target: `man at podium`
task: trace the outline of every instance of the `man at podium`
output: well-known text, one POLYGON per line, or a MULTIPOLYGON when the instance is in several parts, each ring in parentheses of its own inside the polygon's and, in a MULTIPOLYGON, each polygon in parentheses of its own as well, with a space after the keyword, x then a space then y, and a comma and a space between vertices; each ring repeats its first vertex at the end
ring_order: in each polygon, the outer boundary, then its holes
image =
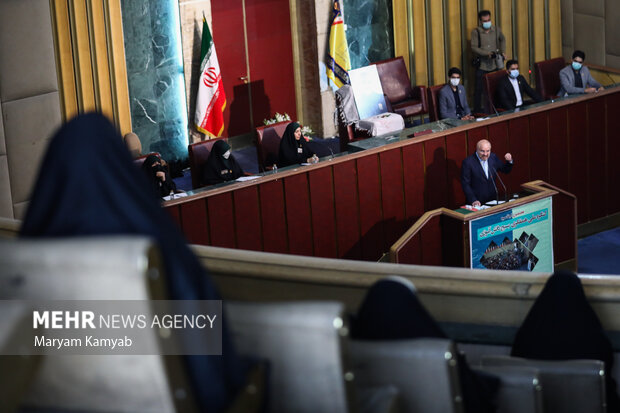
POLYGON ((462 162, 461 173, 461 182, 463 191, 466 197, 466 202, 474 207, 478 207, 482 204, 498 198, 498 193, 495 181, 495 177, 498 171, 508 174, 511 171, 513 164, 512 154, 508 153, 504 155, 505 162, 503 162, 493 153, 491 153, 491 144, 488 140, 484 139, 477 142, 476 152, 468 157, 462 162))

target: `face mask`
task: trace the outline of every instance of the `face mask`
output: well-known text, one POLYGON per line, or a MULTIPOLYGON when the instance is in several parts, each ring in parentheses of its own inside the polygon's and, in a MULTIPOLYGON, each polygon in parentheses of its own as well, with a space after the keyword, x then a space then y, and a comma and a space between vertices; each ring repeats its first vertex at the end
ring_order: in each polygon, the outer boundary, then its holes
POLYGON ((516 79, 519 75, 519 71, 515 69, 516 70, 510 70, 510 73, 509 74, 511 78, 515 78, 516 79))
POLYGON ((582 63, 577 62, 573 61, 572 64, 572 68, 575 70, 580 70, 582 66, 582 63))
POLYGON ((231 152, 232 151, 228 150, 222 155, 224 159, 228 159, 231 153, 231 152))
POLYGON ((483 22, 482 25, 483 29, 487 30, 490 29, 492 25, 491 21, 486 21, 488 22, 483 22))
POLYGON ((460 78, 450 78, 450 81, 451 85, 455 87, 459 85, 460 81, 460 78))

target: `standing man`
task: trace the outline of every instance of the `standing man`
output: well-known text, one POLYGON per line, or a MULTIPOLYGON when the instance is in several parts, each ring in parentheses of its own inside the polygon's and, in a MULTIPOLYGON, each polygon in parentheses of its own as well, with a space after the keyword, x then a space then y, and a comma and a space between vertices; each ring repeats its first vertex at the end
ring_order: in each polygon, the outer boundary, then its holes
POLYGON ((518 60, 507 60, 506 67, 507 76, 498 81, 496 89, 496 106, 508 110, 519 108, 527 104, 523 96, 526 94, 535 102, 541 102, 542 98, 538 92, 531 88, 524 77, 519 74, 518 60))
POLYGON ((491 14, 489 10, 483 10, 478 13, 480 26, 474 29, 471 34, 471 45, 473 57, 479 64, 476 65, 474 100, 474 113, 482 112, 481 102, 482 88, 482 78, 484 74, 503 68, 503 62, 506 58, 506 41, 504 36, 499 27, 492 25, 491 18, 491 14), (498 60, 500 61, 498 66, 498 60))
POLYGON ((495 184, 495 175, 500 171, 507 174, 511 171, 513 164, 512 154, 508 153, 504 154, 505 162, 502 163, 494 153, 491 153, 491 144, 487 139, 478 141, 475 153, 469 156, 462 162, 461 173, 461 182, 463 191, 466 197, 467 204, 477 207, 497 197, 497 190, 495 184))
POLYGON ((560 91, 558 93, 559 96, 564 96, 568 94, 575 94, 592 93, 603 90, 602 85, 592 77, 587 67, 582 65, 585 59, 585 53, 579 50, 575 50, 572 56, 572 62, 570 66, 567 66, 559 72, 561 87, 560 91))
POLYGON ((440 89, 438 98, 439 114, 439 119, 454 118, 466 120, 470 120, 474 118, 468 105, 466 94, 464 86, 460 84, 461 76, 461 70, 455 67, 450 68, 448 74, 450 82, 440 89))

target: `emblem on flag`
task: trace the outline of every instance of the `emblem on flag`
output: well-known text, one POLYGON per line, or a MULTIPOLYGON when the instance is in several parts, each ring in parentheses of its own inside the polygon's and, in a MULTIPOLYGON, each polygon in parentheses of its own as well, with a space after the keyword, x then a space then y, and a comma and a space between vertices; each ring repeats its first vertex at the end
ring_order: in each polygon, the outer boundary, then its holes
POLYGON ((350 60, 344 26, 344 21, 338 0, 334 0, 333 15, 333 19, 331 25, 329 41, 329 53, 327 65, 327 76, 339 87, 350 83, 348 73, 351 68, 350 60))

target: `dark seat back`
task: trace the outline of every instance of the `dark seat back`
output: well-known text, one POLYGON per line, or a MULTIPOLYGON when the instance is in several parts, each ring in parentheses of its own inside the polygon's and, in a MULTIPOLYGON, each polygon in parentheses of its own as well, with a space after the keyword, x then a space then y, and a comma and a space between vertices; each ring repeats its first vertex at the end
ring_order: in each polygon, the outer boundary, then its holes
POLYGON ((565 66, 566 64, 563 57, 558 57, 553 59, 537 62, 534 63, 534 70, 536 82, 536 88, 543 98, 543 99, 547 100, 555 98, 561 86, 560 82, 559 73, 565 66))
POLYGON ((429 118, 431 122, 439 120, 440 118, 438 102, 438 96, 439 92, 446 84, 442 84, 433 86, 427 88, 427 97, 429 113, 429 118))
POLYGON ((277 163, 279 151, 279 147, 282 136, 286 128, 291 121, 283 121, 271 125, 258 127, 256 129, 256 142, 259 171, 265 171, 267 167, 269 167, 277 163))
POLYGON ((394 112, 399 114, 404 117, 420 115, 428 113, 428 107, 426 97, 426 86, 420 86, 412 87, 405 63, 402 56, 394 58, 380 61, 375 63, 383 90, 384 94, 392 107, 394 112))
POLYGON ((225 137, 221 137, 212 139, 195 143, 188 145, 188 153, 190 168, 192 183, 192 188, 195 189, 206 185, 202 181, 202 168, 209 156, 213 145, 219 140, 225 140, 225 137))
POLYGON ((502 70, 498 70, 500 71, 491 72, 483 75, 483 86, 484 90, 483 95, 483 107, 485 112, 489 114, 493 114, 497 111, 502 111, 498 109, 495 101, 495 97, 497 85, 500 79, 507 76, 506 71, 502 70))

